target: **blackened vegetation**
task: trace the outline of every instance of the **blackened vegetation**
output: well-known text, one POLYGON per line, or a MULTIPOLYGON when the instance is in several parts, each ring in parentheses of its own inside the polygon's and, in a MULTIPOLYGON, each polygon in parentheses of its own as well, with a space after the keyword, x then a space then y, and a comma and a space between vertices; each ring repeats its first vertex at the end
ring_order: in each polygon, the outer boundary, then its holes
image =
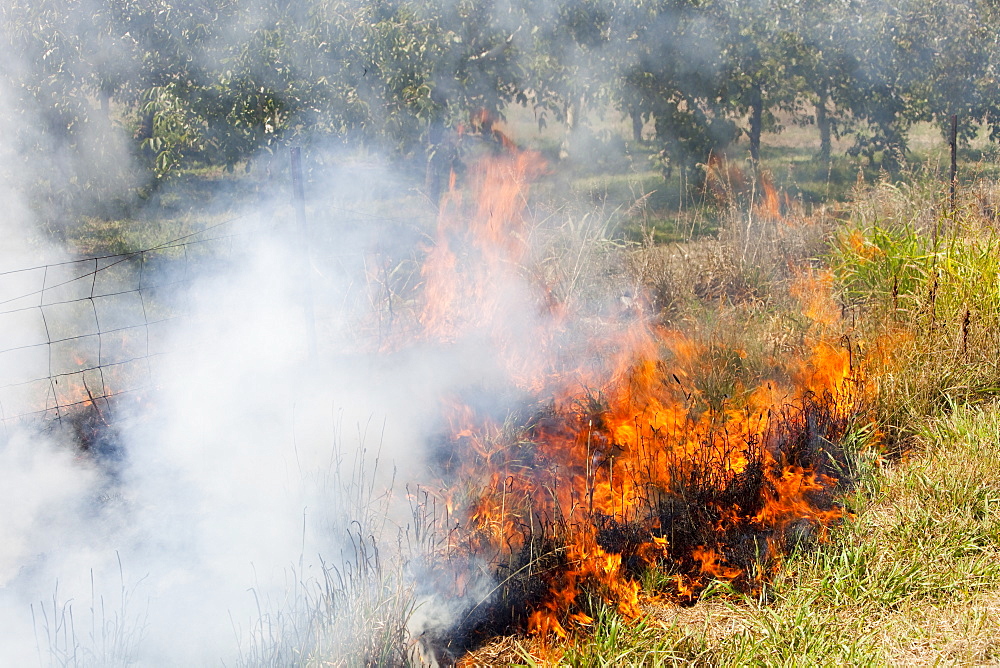
MULTIPOLYGON (((622 517, 592 509, 551 508, 526 494, 527 504, 515 507, 512 493, 508 499, 507 513, 518 516, 518 532, 500 547, 478 539, 474 530, 454 543, 456 549, 477 550, 488 544, 493 553, 480 555, 492 568, 494 586, 486 599, 474 603, 452 628, 432 641, 440 658, 457 657, 498 635, 527 630, 532 611, 556 608, 554 592, 577 591, 569 606, 561 606, 563 624, 572 613, 594 614, 599 601, 607 600, 605 586, 574 571, 577 565, 567 558, 567 546, 582 534, 590 535, 604 552, 621 555, 621 576, 637 581, 654 572, 660 576, 646 579, 681 604, 693 604, 702 590, 715 579, 728 579, 737 591, 760 591, 782 555, 793 548, 814 545, 826 528, 822 523, 841 516, 836 498, 852 484, 844 472, 852 470, 841 445, 851 426, 851 413, 838 406, 834 396, 810 394, 770 415, 759 434, 729 438, 724 421, 718 422, 717 433, 705 434, 700 456, 681 456, 667 449, 671 441, 656 433, 647 433, 636 446, 638 464, 631 469, 631 483, 645 490, 645 500, 622 517), (810 509, 799 516, 787 513, 777 521, 764 510, 784 493, 779 487, 784 473, 806 471, 812 484, 796 490, 799 499, 810 509), (649 470, 643 470, 643 461, 666 457, 669 474, 666 485, 649 470), (712 574, 704 558, 709 551, 726 575, 712 574), (726 463, 741 455, 746 464, 731 468, 726 463)), ((542 443, 526 448, 524 434, 538 436, 554 417, 546 410, 524 423, 520 442, 501 449, 515 459, 532 452, 531 461, 507 462, 540 479, 551 475, 552 462, 546 462, 542 443)), ((538 483, 539 496, 546 485, 538 483)), ((622 451, 627 446, 610 444, 622 451)))
MULTIPOLYGON (((779 413, 772 415, 765 432, 743 444, 742 453, 748 463, 738 474, 722 472, 709 461, 672 461, 670 487, 657 491, 645 524, 653 526, 648 535, 665 538, 667 547, 655 566, 666 572, 684 575, 692 583, 692 590, 679 602, 691 603, 707 582, 700 574, 704 564, 695 557, 695 550, 706 548, 722 557, 721 564, 741 572, 731 583, 738 591, 756 591, 763 585, 777 558, 791 549, 813 544, 824 527, 814 518, 838 510, 836 495, 845 491, 853 484, 843 473, 849 470, 847 455, 840 445, 850 426, 850 416, 837 407, 833 397, 809 394, 797 403, 784 406, 779 413), (761 515, 769 501, 782 496, 774 483, 788 470, 809 471, 820 484, 814 489, 800 487, 796 490, 812 513, 783 522, 770 521, 761 515)), ((612 540, 604 540, 601 547, 610 552, 625 552, 612 540)), ((633 574, 637 578, 648 564, 641 564, 633 574)))
POLYGON ((453 662, 467 652, 473 650, 499 635, 526 629, 531 613, 544 605, 549 598, 554 587, 558 588, 573 566, 556 536, 558 528, 551 526, 545 531, 525 532, 523 547, 511 552, 506 560, 494 567, 493 575, 498 584, 487 599, 477 602, 461 616, 451 629, 441 629, 438 637, 432 640, 438 660, 445 665, 453 662))
POLYGON ((844 473, 851 469, 849 455, 841 445, 851 426, 854 415, 838 406, 837 398, 827 393, 820 395, 809 393, 796 405, 786 405, 772 425, 765 438, 764 445, 777 463, 800 467, 831 478, 836 484, 819 494, 811 494, 810 498, 817 507, 824 507, 831 503, 835 493, 848 491, 853 483, 844 473))
POLYGON ((124 463, 125 452, 121 435, 110 416, 108 407, 100 407, 99 401, 82 403, 64 411, 62 415, 47 426, 47 431, 69 436, 68 440, 59 438, 59 442, 71 443, 81 456, 90 458, 109 480, 116 480, 124 463))

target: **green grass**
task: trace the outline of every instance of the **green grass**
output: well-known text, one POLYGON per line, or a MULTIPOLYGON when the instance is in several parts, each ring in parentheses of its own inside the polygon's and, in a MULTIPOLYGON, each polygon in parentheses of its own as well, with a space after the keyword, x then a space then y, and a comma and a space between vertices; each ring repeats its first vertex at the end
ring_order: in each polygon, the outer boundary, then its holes
POLYGON ((837 234, 829 260, 842 287, 842 300, 857 313, 857 338, 870 342, 869 358, 877 358, 875 372, 879 378, 879 419, 894 441, 904 441, 922 417, 998 394, 1000 383, 1000 247, 993 215, 986 215, 974 198, 964 194, 954 214, 950 210, 946 191, 930 180, 909 185, 879 184, 856 204, 850 220, 837 234))
MULTIPOLYGON (((626 620, 608 609, 602 609, 596 618, 590 633, 568 647, 560 659, 563 664, 581 668, 611 668, 617 666, 661 666, 696 662, 707 655, 707 642, 696 633, 683 631, 675 624, 669 624, 652 616, 636 620, 626 620)), ((529 665, 532 660, 529 652, 524 653, 529 665)))
POLYGON ((67 243, 81 255, 92 256, 116 253, 129 253, 157 246, 167 241, 194 234, 206 228, 215 226, 224 227, 210 236, 234 233, 231 226, 225 226, 225 222, 246 214, 248 202, 255 204, 261 201, 256 191, 260 184, 258 176, 240 170, 230 173, 220 169, 207 170, 199 169, 181 175, 160 187, 145 199, 138 202, 127 217, 108 219, 92 216, 83 217, 77 224, 68 228, 63 234, 67 243))

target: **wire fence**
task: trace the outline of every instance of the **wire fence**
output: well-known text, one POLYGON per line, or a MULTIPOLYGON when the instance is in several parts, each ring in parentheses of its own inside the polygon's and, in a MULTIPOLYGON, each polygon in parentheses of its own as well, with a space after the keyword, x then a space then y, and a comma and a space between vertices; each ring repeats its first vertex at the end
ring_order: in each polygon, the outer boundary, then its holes
MULTIPOLYGON (((259 211, 227 219, 141 250, 36 265, 0 272, 0 432, 23 421, 58 419, 77 414, 81 407, 94 407, 109 419, 120 415, 119 403, 141 401, 149 390, 160 386, 169 357, 198 343, 175 340, 177 321, 191 317, 190 291, 186 289, 207 273, 217 270, 227 261, 238 262, 241 245, 234 240, 281 231, 290 225, 290 211, 277 211, 273 204, 264 203, 259 211)), ((309 203, 311 226, 296 266, 287 271, 299 281, 317 282, 317 295, 309 297, 309 311, 315 304, 316 314, 309 328, 329 333, 342 326, 340 317, 354 300, 369 310, 373 280, 386 283, 377 299, 385 299, 391 317, 391 297, 386 286, 392 279, 386 245, 412 246, 424 240, 418 220, 424 207, 392 207, 377 196, 314 192, 309 203), (351 236, 353 252, 341 242, 351 236)), ((387 325, 379 315, 378 337, 387 325)))
POLYGON ((0 272, 0 421, 5 431, 12 424, 29 420, 60 419, 81 406, 92 406, 111 415, 121 401, 136 400, 155 385, 157 361, 173 352, 167 329, 190 311, 185 287, 203 273, 234 253, 234 239, 246 233, 227 230, 248 217, 241 215, 139 251, 56 262, 0 272))

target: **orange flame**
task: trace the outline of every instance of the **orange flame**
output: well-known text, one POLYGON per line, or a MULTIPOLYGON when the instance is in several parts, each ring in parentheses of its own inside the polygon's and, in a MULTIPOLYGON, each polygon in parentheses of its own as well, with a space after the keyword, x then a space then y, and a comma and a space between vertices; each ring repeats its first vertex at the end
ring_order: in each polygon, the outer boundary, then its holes
MULTIPOLYGON (((552 296, 552 290, 523 270, 529 254, 528 184, 545 170, 538 154, 512 151, 478 165, 467 192, 451 191, 444 200, 435 241, 423 266, 422 337, 448 343, 475 332, 487 337, 516 389, 536 398, 528 415, 512 416, 515 431, 458 400, 445 407, 455 465, 447 496, 464 515, 462 549, 489 557, 515 575, 544 583, 543 593, 525 601, 524 626, 531 633, 564 637, 572 626, 593 623, 580 594, 593 591, 628 617, 641 615, 639 574, 650 567, 674 571, 675 596, 690 601, 711 578, 752 585, 758 565, 776 558, 790 531, 817 532, 844 514, 828 494, 837 481, 820 467, 822 444, 840 437, 867 397, 849 344, 816 336, 803 347, 807 354, 771 359, 772 377, 758 387, 733 387, 733 397, 712 398, 696 383, 715 349, 677 330, 664 329, 644 316, 601 320, 601 327, 583 342, 564 336, 572 316, 552 296), (509 283, 521 289, 506 292, 509 283)), ((791 291, 819 332, 835 329, 841 314, 831 295, 832 277, 807 267, 798 273, 791 291)), ((761 204, 779 216, 781 202, 772 186, 761 204)), ((723 352, 736 361, 747 357, 739 348, 723 352)))

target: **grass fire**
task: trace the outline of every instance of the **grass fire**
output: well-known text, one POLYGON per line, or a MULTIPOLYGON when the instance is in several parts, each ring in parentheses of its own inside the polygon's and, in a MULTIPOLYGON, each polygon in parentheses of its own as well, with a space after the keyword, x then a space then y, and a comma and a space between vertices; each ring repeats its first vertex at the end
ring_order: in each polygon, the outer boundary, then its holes
MULTIPOLYGON (((568 627, 589 627, 600 605, 609 605, 625 617, 641 617, 644 602, 665 598, 690 605, 710 583, 722 581, 745 593, 758 592, 783 556, 800 545, 819 543, 846 512, 836 497, 853 484, 841 442, 869 419, 870 394, 861 363, 855 366, 828 276, 806 264, 789 266, 792 293, 807 324, 800 342, 771 350, 753 362, 740 344, 698 337, 658 321, 647 295, 636 293, 609 303, 596 298, 566 304, 559 279, 529 256, 533 225, 528 208, 531 178, 546 171, 538 155, 516 151, 475 164, 466 189, 450 193, 443 206, 434 243, 422 267, 418 335, 448 346, 468 337, 486 340, 502 371, 491 387, 474 387, 443 402, 443 428, 434 445, 433 466, 441 481, 423 485, 413 503, 426 506, 430 494, 439 499, 429 528, 440 538, 428 559, 435 583, 448 583, 439 594, 465 600, 467 582, 488 575, 496 586, 436 642, 455 659, 494 635, 519 630, 543 637, 566 637, 568 627), (514 274, 524 281, 515 299, 497 292, 514 274), (711 385, 711 377, 724 377, 725 391, 711 385), (656 590, 643 592, 642 582, 657 579, 656 590)), ((785 225, 777 216, 768 225, 785 225)))
POLYGON ((1000 116, 997 3, 978 0, 825 3, 802 0, 560 0, 514 3, 420 0, 147 0, 5 0, 0 12, 5 58, 0 70, 0 234, 0 666, 55 668, 368 666, 907 666, 1000 664, 1000 116))

